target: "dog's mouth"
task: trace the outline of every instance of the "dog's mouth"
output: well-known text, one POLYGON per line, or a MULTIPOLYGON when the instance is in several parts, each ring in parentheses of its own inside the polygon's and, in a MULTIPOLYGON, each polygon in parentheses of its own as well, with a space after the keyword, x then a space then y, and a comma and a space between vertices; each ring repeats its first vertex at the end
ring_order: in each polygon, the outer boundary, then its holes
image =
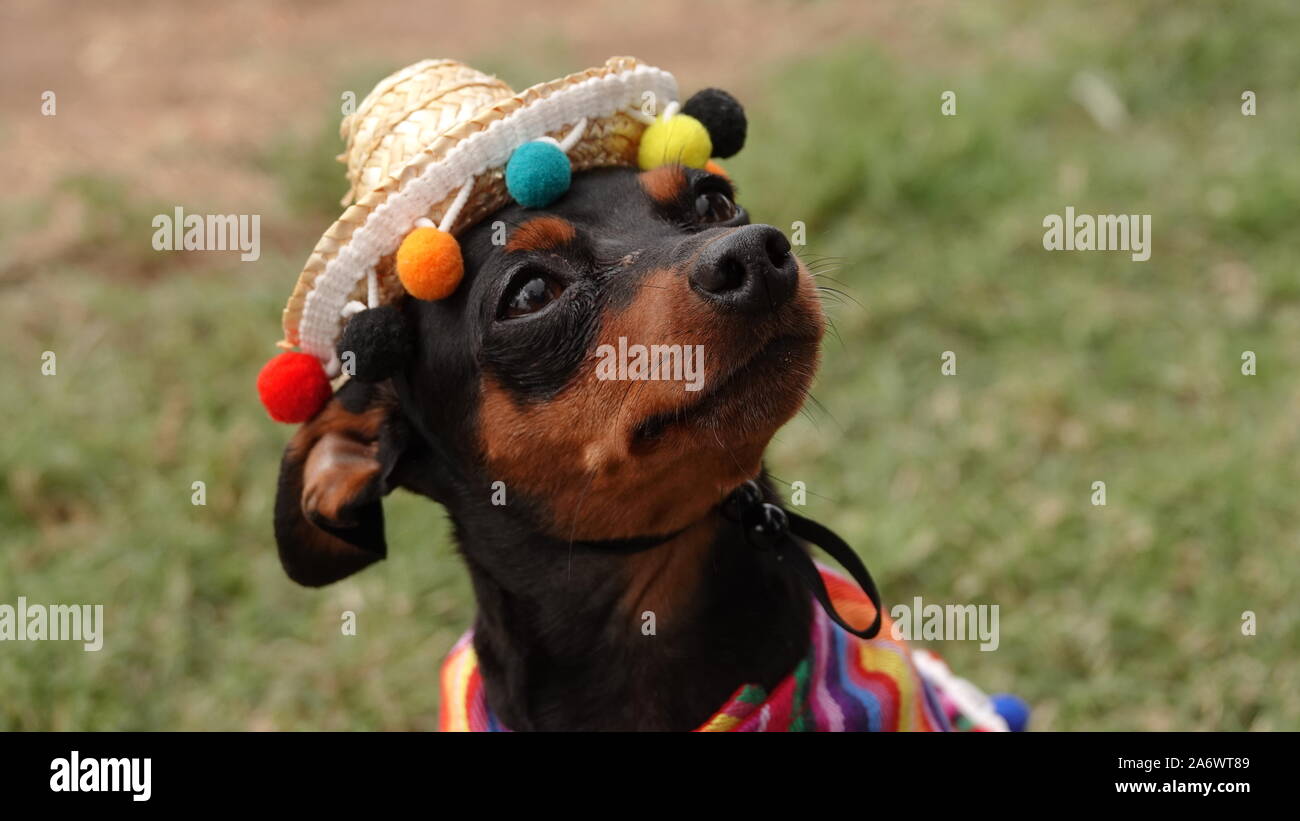
POLYGON ((646 417, 633 428, 630 441, 634 448, 652 446, 677 430, 690 430, 715 435, 721 443, 724 439, 769 432, 789 419, 801 406, 815 371, 820 340, 817 336, 778 335, 761 346, 753 354, 722 374, 714 377, 711 384, 693 399, 676 408, 646 417))

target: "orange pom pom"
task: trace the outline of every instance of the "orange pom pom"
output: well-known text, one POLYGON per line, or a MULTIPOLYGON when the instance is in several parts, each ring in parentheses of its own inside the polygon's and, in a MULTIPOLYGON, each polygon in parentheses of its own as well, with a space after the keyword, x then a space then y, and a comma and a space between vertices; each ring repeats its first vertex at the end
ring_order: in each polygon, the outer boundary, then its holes
POLYGON ((450 234, 432 227, 417 227, 403 239, 396 256, 396 267, 399 278, 407 292, 418 299, 427 300, 438 300, 448 297, 456 290, 463 275, 463 262, 458 241, 450 234))
POLYGON ((705 164, 705 170, 712 174, 722 177, 729 180, 729 176, 723 168, 719 164, 712 160, 711 160, 705 164))

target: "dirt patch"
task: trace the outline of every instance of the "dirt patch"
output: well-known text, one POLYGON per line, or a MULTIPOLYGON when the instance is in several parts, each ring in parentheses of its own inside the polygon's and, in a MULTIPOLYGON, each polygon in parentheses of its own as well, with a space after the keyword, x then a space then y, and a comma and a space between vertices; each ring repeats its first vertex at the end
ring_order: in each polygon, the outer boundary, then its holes
MULTIPOLYGON (((0 149, 9 160, 5 186, 10 205, 45 196, 69 175, 88 174, 125 181, 130 197, 211 212, 268 213, 277 209, 276 181, 252 160, 273 140, 289 134, 320 133, 322 113, 338 103, 345 79, 363 65, 385 71, 431 55, 470 60, 489 54, 521 66, 554 65, 560 72, 595 65, 614 54, 631 54, 674 71, 684 90, 723 84, 744 98, 759 95, 772 64, 853 38, 869 37, 890 48, 929 40, 939 18, 934 4, 664 0, 637 4, 590 0, 521 3, 490 0, 459 4, 419 2, 232 2, 206 5, 149 1, 122 6, 93 2, 60 3, 13 0, 0 13, 6 43, 0 51, 0 104, 6 114, 0 133, 0 149), (57 115, 41 115, 42 93, 56 94, 57 115)), ((26 262, 55 252, 77 234, 60 213, 31 237, 10 238, 6 249, 26 262)), ((517 87, 550 78, 545 76, 505 76, 517 87)), ((27 230, 10 216, 1 225, 10 235, 27 230)))

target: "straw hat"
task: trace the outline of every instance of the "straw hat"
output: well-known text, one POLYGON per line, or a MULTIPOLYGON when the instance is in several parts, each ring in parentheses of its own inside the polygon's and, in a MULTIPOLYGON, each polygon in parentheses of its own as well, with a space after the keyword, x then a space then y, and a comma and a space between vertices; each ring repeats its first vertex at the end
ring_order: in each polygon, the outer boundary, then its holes
POLYGON ((406 298, 439 299, 453 294, 464 270, 455 236, 513 200, 527 207, 543 207, 565 193, 572 173, 603 166, 655 167, 673 161, 702 168, 712 156, 731 156, 744 141, 744 112, 731 96, 716 89, 704 90, 680 107, 673 75, 628 57, 615 57, 600 66, 515 93, 504 82, 453 60, 424 60, 383 79, 341 125, 349 190, 342 203, 348 207, 313 249, 284 310, 282 348, 288 350, 269 362, 258 377, 259 394, 270 415, 278 421, 302 422, 314 415, 332 394, 330 379, 350 375, 335 350, 345 326, 386 322, 393 312, 373 311, 406 298))

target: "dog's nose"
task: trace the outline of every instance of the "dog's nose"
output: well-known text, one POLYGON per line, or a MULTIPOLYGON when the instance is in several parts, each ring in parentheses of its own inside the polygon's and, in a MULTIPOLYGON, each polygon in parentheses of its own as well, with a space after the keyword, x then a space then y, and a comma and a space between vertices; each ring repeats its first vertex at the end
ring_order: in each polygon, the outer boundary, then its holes
POLYGON ((790 300, 796 290, 798 267, 787 238, 776 228, 766 225, 750 225, 736 229, 709 244, 703 251, 689 277, 694 289, 711 303, 724 310, 748 313, 774 311, 790 300))

